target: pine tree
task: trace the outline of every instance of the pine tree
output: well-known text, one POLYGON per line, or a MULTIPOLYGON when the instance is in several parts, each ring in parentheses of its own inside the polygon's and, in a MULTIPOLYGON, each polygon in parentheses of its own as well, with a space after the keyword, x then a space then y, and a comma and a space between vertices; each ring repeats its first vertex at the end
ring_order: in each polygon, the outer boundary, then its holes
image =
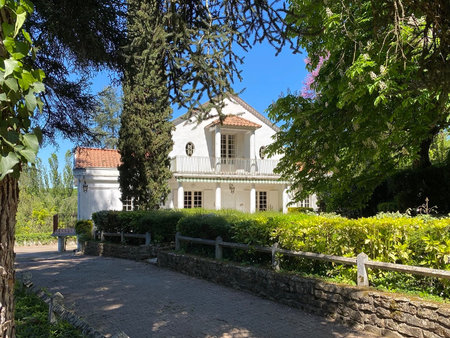
POLYGON ((122 98, 117 95, 117 89, 110 86, 108 86, 101 91, 98 95, 98 103, 95 110, 96 112, 94 119, 96 125, 95 128, 91 129, 92 133, 97 136, 99 145, 103 148, 116 149, 118 141, 118 133, 120 126, 120 117, 122 109, 122 98))
POLYGON ((157 209, 165 199, 169 191, 167 182, 171 175, 168 155, 172 147, 171 130, 171 110, 168 100, 169 95, 168 91, 165 59, 163 55, 167 38, 161 23, 163 17, 157 1, 129 1, 129 17, 128 28, 130 43, 127 53, 127 70, 124 75, 124 109, 121 120, 119 146, 123 164, 119 167, 120 175, 119 179, 122 192, 122 199, 132 198, 135 209, 157 209))

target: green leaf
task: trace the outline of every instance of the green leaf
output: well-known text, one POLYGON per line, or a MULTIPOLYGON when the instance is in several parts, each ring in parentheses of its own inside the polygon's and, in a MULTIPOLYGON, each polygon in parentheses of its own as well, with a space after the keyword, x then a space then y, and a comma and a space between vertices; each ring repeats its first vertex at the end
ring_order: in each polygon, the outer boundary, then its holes
POLYGON ((0 158, 0 180, 1 180, 12 170, 15 165, 19 163, 19 160, 16 154, 12 152, 9 152, 7 156, 3 156, 3 154, 0 158))
POLYGON ((31 37, 29 33, 23 29, 22 28, 22 33, 26 40, 31 44, 32 44, 32 42, 31 37))
POLYGON ((31 149, 27 148, 22 149, 24 150, 19 150, 20 155, 22 155, 27 161, 31 163, 35 163, 37 152, 35 152, 31 149))
POLYGON ((20 29, 23 25, 25 21, 27 13, 25 12, 20 13, 16 14, 16 21, 15 26, 14 37, 16 37, 20 29))
POLYGON ((41 82, 34 82, 33 84, 34 92, 37 93, 43 92, 45 91, 45 87, 43 83, 41 82))
POLYGON ((2 31, 3 29, 4 36, 10 36, 14 30, 14 26, 10 24, 6 23, 8 22, 3 22, 1 26, 2 26, 2 31))
POLYGON ((5 68, 4 76, 5 78, 13 73, 14 69, 19 65, 19 62, 18 61, 11 58, 9 59, 4 60, 5 68))
POLYGON ((33 133, 31 133, 23 135, 23 143, 25 146, 26 147, 32 150, 36 153, 38 152, 39 146, 39 142, 38 137, 37 135, 33 133))
POLYGON ((0 101, 7 101, 8 100, 6 94, 7 93, 0 93, 0 101))
POLYGON ((20 5, 24 7, 27 12, 31 14, 32 12, 33 14, 34 8, 33 3, 31 1, 27 0, 20 0, 20 5))
POLYGON ((35 95, 34 94, 32 91, 28 91, 28 93, 24 96, 26 104, 27 109, 31 112, 35 109, 37 104, 35 95))
POLYGON ((5 5, 5 1, 7 0, 0 0, 0 8, 3 8, 5 5))
POLYGON ((11 78, 6 79, 4 82, 8 88, 15 92, 18 92, 19 89, 17 80, 16 79, 11 77, 11 78))

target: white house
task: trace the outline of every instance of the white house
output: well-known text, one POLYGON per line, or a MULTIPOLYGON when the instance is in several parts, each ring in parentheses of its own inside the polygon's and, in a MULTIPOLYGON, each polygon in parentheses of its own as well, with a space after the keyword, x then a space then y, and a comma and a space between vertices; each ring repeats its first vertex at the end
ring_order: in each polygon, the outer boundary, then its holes
MULTIPOLYGON (((288 181, 281 181, 280 176, 272 172, 280 157, 267 158, 264 150, 272 141, 272 136, 278 131, 276 126, 237 96, 228 95, 224 102, 223 112, 226 116, 222 123, 217 119, 200 122, 188 120, 185 116, 173 120, 175 128, 173 133, 174 147, 170 154, 173 177, 169 182, 171 190, 165 204, 165 208, 190 208, 201 207, 207 209, 235 209, 248 212, 271 210, 287 212, 287 205, 290 201, 288 181)), ((89 218, 94 211, 109 209, 116 210, 130 210, 131 205, 121 203, 117 167, 120 163, 120 156, 116 150, 85 148, 76 148, 74 175, 78 190, 78 218, 89 218)), ((313 195, 297 205, 316 208, 316 197, 313 195)))

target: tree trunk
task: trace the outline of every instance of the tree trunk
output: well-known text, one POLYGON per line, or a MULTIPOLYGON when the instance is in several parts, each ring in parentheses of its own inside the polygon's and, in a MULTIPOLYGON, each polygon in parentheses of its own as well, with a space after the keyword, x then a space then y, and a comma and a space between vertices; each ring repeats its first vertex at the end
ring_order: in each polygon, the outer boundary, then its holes
POLYGON ((431 131, 430 133, 431 135, 427 138, 423 140, 422 140, 418 154, 419 155, 418 159, 413 162, 413 167, 417 169, 426 168, 432 166, 429 154, 431 145, 433 141, 435 136, 439 132, 438 128, 434 127, 431 131))
POLYGON ((16 216, 19 195, 18 180, 8 175, 4 179, 0 181, 0 272, 1 276, 0 289, 0 337, 15 337, 14 311, 14 298, 13 294, 15 278, 14 273, 14 243, 16 216))

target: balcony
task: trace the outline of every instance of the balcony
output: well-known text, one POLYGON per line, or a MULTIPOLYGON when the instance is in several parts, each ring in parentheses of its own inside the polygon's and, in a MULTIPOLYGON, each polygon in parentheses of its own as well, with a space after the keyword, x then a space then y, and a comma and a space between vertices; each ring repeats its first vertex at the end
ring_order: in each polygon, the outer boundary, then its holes
POLYGON ((257 176, 280 176, 273 172, 278 162, 277 160, 267 160, 243 158, 217 158, 211 157, 177 156, 171 159, 171 169, 173 173, 196 174, 223 175, 257 176))

